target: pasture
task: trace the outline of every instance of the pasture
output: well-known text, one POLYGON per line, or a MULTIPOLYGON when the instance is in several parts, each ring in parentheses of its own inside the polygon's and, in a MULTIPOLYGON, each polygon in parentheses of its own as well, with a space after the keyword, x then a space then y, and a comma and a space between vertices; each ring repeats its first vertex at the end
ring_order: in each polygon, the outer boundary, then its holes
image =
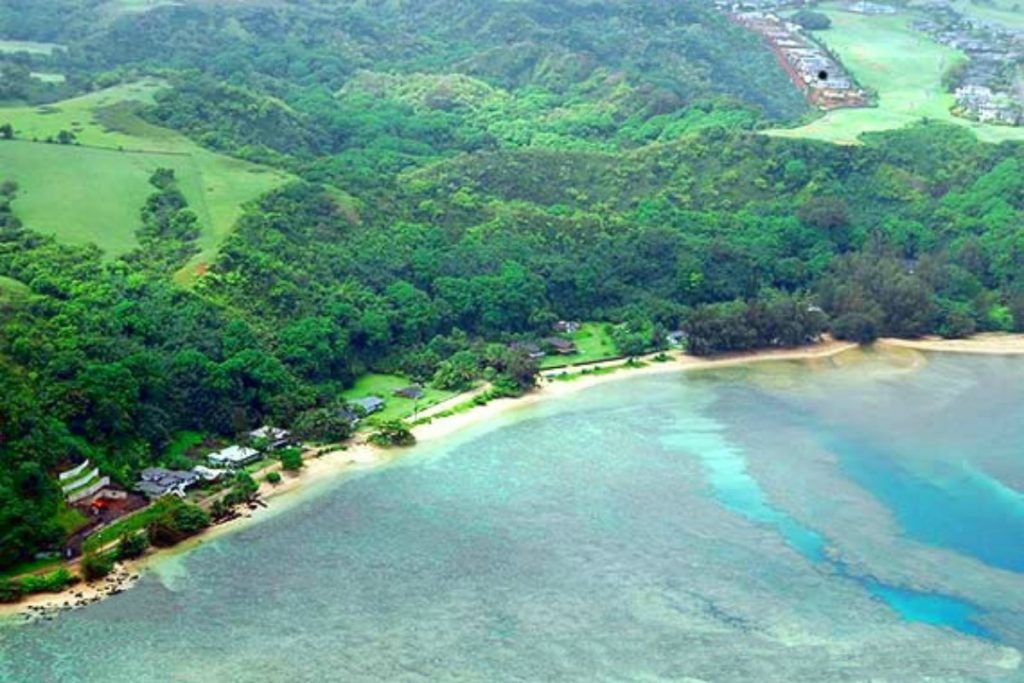
POLYGON ((287 174, 205 150, 176 132, 147 123, 135 114, 136 106, 152 101, 153 93, 165 84, 155 79, 124 85, 42 107, 0 108, 0 123, 11 122, 17 139, 0 143, 0 164, 3 179, 13 179, 21 186, 13 208, 27 226, 72 244, 96 243, 110 259, 137 247, 135 233, 140 223, 139 211, 153 189, 147 181, 156 167, 174 168, 180 186, 203 227, 198 243, 203 252, 188 265, 193 267, 212 258, 223 238, 228 234, 241 213, 241 205, 287 181, 287 174), (64 145, 46 143, 63 129, 75 134, 76 144, 64 145))
POLYGON ((833 9, 826 9, 834 25, 828 30, 815 33, 816 37, 838 54, 843 63, 862 84, 878 92, 878 107, 835 110, 808 124, 797 128, 770 130, 768 134, 784 137, 812 138, 847 144, 855 144, 862 133, 896 129, 924 118, 957 124, 969 128, 983 141, 1024 140, 1024 128, 981 124, 953 116, 949 111, 954 103, 953 95, 945 91, 941 79, 946 70, 958 61, 966 58, 961 52, 934 42, 928 37, 910 28, 911 17, 905 14, 892 16, 866 16, 833 9))

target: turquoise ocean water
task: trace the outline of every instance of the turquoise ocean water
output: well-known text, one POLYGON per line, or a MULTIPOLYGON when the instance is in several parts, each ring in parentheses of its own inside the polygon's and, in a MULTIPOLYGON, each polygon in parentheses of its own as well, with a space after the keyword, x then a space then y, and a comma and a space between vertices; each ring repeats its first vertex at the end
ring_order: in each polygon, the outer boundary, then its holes
POLYGON ((0 624, 0 681, 593 681, 597 680, 770 681, 1024 681, 1024 359, 935 355, 916 367, 906 355, 850 354, 825 363, 775 363, 720 371, 631 378, 520 410, 437 445, 426 446, 394 466, 323 486, 274 509, 262 521, 158 562, 134 590, 49 622, 0 624))

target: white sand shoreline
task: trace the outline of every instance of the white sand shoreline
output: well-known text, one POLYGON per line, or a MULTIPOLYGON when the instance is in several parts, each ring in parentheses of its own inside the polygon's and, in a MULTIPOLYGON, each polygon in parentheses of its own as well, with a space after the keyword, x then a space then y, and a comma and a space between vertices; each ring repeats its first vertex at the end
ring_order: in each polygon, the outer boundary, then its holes
POLYGON ((985 333, 962 339, 945 339, 937 337, 927 337, 910 340, 906 339, 888 338, 880 339, 877 344, 883 347, 894 347, 932 352, 981 354, 990 355, 1013 355, 1024 354, 1024 334, 985 333))
MULTIPOLYGON (((669 360, 658 362, 646 356, 642 367, 624 368, 602 374, 580 374, 587 369, 622 367, 625 361, 607 361, 561 369, 543 370, 539 388, 523 397, 496 399, 484 405, 415 426, 412 430, 417 439, 417 447, 387 450, 361 441, 307 460, 301 473, 294 475, 283 473, 284 481, 276 486, 262 481, 259 492, 264 500, 277 499, 312 487, 340 475, 374 469, 401 458, 425 444, 437 442, 470 427, 545 401, 571 395, 608 382, 637 377, 781 361, 803 361, 830 358, 857 348, 855 343, 828 340, 800 348, 738 353, 710 358, 701 358, 677 352, 668 352, 669 360), (565 381, 550 379, 563 372, 579 376, 565 381)), ((119 564, 119 580, 114 582, 79 583, 60 593, 31 595, 17 603, 0 605, 0 617, 66 609, 78 602, 90 603, 126 589, 149 564, 167 555, 184 552, 260 518, 266 511, 259 510, 213 528, 171 549, 155 551, 138 560, 119 564)), ((878 345, 924 351, 1005 354, 1024 353, 1024 335, 982 335, 975 339, 961 340, 880 340, 878 345)), ((478 392, 468 392, 457 397, 468 402, 478 392)), ((453 399, 446 407, 461 402, 453 399)))

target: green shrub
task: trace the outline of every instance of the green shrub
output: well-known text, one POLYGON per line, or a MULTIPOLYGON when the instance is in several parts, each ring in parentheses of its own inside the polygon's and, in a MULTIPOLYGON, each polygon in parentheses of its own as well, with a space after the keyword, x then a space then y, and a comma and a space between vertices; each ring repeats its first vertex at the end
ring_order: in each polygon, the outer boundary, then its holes
POLYGON ((73 583, 75 579, 67 568, 62 567, 54 571, 40 576, 30 576, 24 577, 21 581, 21 585, 24 593, 27 594, 47 592, 55 593, 61 591, 69 585, 73 583))
POLYGON ((298 449, 287 449, 280 452, 279 457, 282 464, 282 468, 287 471, 299 471, 303 466, 303 459, 301 451, 298 449))
POLYGON ((110 554, 91 552, 87 552, 82 558, 80 565, 82 577, 87 581, 93 581, 106 577, 113 569, 114 561, 110 554))
POLYGON ((14 603, 20 600, 24 592, 21 582, 13 579, 0 579, 0 603, 14 603))
POLYGON ((282 477, 280 473, 276 471, 271 471, 266 476, 266 481, 273 485, 277 485, 282 481, 282 477))
POLYGON ((858 313, 848 313, 835 320, 831 329, 833 335, 838 339, 852 341, 862 344, 868 344, 876 340, 878 335, 878 324, 872 317, 858 313))
MULTIPOLYGON (((223 511, 252 499, 259 489, 259 485, 255 481, 252 476, 245 472, 240 472, 236 475, 235 482, 231 489, 222 499, 223 511)), ((215 516, 222 516, 219 509, 215 516)))
POLYGON ((399 420, 391 420, 381 424, 377 432, 370 436, 369 441, 376 445, 384 447, 402 447, 414 445, 416 440, 407 425, 399 420))
POLYGON ((122 559, 133 559, 142 556, 148 546, 148 537, 143 533, 125 533, 120 539, 117 550, 117 556, 122 559))
POLYGON ((158 501, 155 505, 160 507, 160 512, 147 527, 147 534, 149 542, 153 545, 159 547, 171 546, 185 539, 198 533, 209 525, 210 521, 208 514, 199 507, 172 496, 166 496, 158 501))

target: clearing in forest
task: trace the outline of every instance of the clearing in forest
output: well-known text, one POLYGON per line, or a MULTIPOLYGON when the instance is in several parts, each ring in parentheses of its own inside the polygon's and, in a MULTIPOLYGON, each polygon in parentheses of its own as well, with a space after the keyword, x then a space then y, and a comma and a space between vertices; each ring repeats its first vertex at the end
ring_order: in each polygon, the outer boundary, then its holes
POLYGON ((941 77, 951 66, 966 57, 959 51, 942 45, 910 27, 911 15, 868 16, 827 8, 833 26, 828 30, 815 32, 815 36, 837 54, 845 66, 862 85, 878 92, 878 107, 835 110, 802 127, 771 130, 768 134, 785 137, 812 138, 847 144, 856 143, 862 133, 897 129, 925 118, 969 127, 982 141, 1024 140, 1024 128, 977 123, 952 115, 950 109, 954 103, 954 95, 945 91, 941 77))
POLYGON ((10 40, 4 40, 0 39, 0 53, 8 54, 25 53, 40 55, 51 55, 55 50, 63 48, 59 44, 30 41, 10 40))
POLYGON ((15 130, 15 141, 0 141, 0 166, 3 178, 17 181, 20 189, 12 207, 27 227, 73 244, 95 243, 111 258, 137 247, 135 232, 141 224, 140 208, 154 190, 147 180, 155 169, 163 166, 174 169, 181 188, 203 226, 199 244, 203 252, 190 263, 188 270, 211 258, 242 212, 240 206, 289 180, 287 174, 206 150, 179 133, 147 123, 135 114, 137 105, 151 102, 153 94, 165 84, 153 79, 116 87, 50 105, 0 109, 0 124, 10 122, 15 130), (49 143, 63 130, 75 135, 74 144, 49 143))

